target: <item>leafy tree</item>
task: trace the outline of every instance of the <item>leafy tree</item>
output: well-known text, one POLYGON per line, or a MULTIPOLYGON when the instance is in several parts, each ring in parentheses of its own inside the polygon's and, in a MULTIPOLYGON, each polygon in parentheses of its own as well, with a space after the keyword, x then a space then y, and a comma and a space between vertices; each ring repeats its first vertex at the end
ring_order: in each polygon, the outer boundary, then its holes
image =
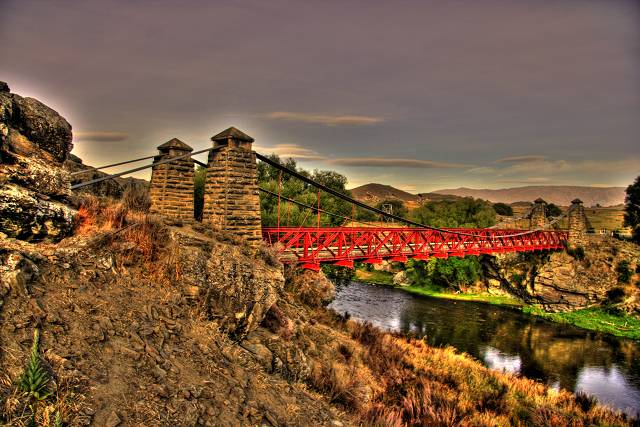
POLYGON ((432 258, 427 261, 419 261, 411 259, 406 264, 406 274, 416 285, 434 289, 451 288, 458 289, 460 286, 471 285, 481 278, 481 266, 478 257, 468 256, 463 258, 455 257, 451 257, 447 259, 442 259, 432 258))
POLYGON ((560 216, 562 213, 562 209, 553 203, 549 203, 545 205, 545 217, 548 217, 547 218, 560 216))
POLYGON ((483 200, 468 197, 454 200, 431 201, 424 204, 419 208, 413 210, 411 217, 414 221, 427 225, 438 227, 452 227, 485 228, 496 224, 496 213, 491 203, 483 200))
MULTIPOLYGON (((304 204, 316 207, 318 203, 318 190, 314 187, 264 162, 258 162, 258 182, 259 186, 277 194, 279 190, 282 196, 304 204)), ((334 171, 320 170, 315 170, 311 173, 298 167, 294 159, 281 160, 276 154, 270 154, 269 159, 293 170, 345 195, 351 195, 345 187, 347 183, 346 177, 334 171)), ((318 216, 316 212, 281 199, 280 208, 280 226, 312 226, 317 225, 318 216)), ((320 191, 320 209, 350 218, 354 212, 349 203, 325 192, 320 191)), ((278 198, 261 192, 261 213, 263 226, 276 226, 278 222, 278 198)), ((343 223, 344 219, 324 214, 320 214, 320 226, 336 226, 343 223)))
POLYGON ((633 184, 629 185, 626 190, 625 204, 624 225, 632 228, 632 240, 637 243, 640 243, 640 175, 635 180, 633 184))
POLYGON ((493 207, 495 211, 498 215, 509 216, 513 216, 514 214, 513 210, 511 206, 505 203, 498 202, 493 204, 493 207))

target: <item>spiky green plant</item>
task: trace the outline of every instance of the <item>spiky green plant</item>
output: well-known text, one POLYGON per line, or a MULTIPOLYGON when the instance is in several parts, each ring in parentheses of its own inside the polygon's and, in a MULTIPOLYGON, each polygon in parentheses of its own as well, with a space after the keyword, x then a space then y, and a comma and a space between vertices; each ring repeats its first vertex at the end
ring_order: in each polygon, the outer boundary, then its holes
POLYGON ((52 391, 48 390, 47 386, 51 378, 49 374, 43 366, 39 354, 39 341, 40 335, 38 329, 34 329, 34 336, 29 363, 19 380, 19 386, 20 390, 28 394, 29 396, 41 401, 47 399, 52 393, 52 391))
POLYGON ((56 410, 56 414, 54 422, 54 427, 63 427, 63 423, 61 413, 59 409, 57 412, 56 410))

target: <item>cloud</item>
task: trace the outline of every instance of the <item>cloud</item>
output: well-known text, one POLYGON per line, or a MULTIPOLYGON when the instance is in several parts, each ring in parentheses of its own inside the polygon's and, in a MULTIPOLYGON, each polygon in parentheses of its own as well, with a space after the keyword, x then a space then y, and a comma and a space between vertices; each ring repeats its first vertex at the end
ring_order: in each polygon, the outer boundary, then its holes
POLYGON ((523 155, 519 156, 513 156, 501 158, 494 161, 494 163, 502 164, 503 163, 526 163, 542 161, 546 160, 546 156, 538 155, 523 155))
POLYGON ((296 112, 288 112, 282 111, 280 112, 271 112, 266 115, 269 118, 277 120, 281 120, 323 124, 329 126, 335 126, 344 125, 353 126, 372 125, 383 121, 381 117, 353 115, 334 115, 316 114, 296 112))
POLYGON ((79 131, 73 133, 74 140, 79 141, 111 142, 123 141, 128 138, 128 134, 119 132, 103 131, 79 131))
POLYGON ((394 167, 417 168, 442 169, 467 168, 469 165, 463 164, 442 162, 438 162, 426 160, 415 159, 395 158, 365 157, 347 157, 345 158, 338 158, 328 159, 327 163, 335 165, 345 166, 366 167, 394 167))
POLYGON ((325 158, 315 151, 295 144, 277 144, 269 147, 258 146, 254 146, 255 151, 265 153, 273 153, 283 158, 291 158, 307 160, 317 160, 325 158))

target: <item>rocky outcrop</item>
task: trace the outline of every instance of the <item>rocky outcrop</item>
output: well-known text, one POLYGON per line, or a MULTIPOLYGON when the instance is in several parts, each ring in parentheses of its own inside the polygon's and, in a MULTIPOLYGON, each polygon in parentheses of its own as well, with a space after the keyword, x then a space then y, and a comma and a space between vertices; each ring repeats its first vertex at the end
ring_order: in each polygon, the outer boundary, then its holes
MULTIPOLYGON (((611 302, 611 291, 618 288, 626 302, 638 300, 637 295, 639 291, 633 284, 635 280, 631 279, 629 284, 619 283, 619 273, 616 269, 626 262, 631 273, 636 270, 640 257, 640 247, 632 243, 591 235, 585 242, 584 246, 570 252, 562 251, 550 253, 511 254, 484 258, 485 276, 490 278, 486 284, 492 289, 499 289, 524 300, 529 303, 539 303, 546 311, 568 311, 611 302)), ((639 308, 632 304, 627 311, 634 312, 639 308)))
POLYGON ((33 98, 26 98, 10 93, 7 84, 0 81, 0 232, 6 236, 30 241, 49 240, 55 241, 69 234, 72 229, 74 211, 67 204, 67 198, 71 195, 69 174, 61 167, 72 147, 71 125, 55 111, 33 98))
MULTIPOLYGON (((112 179, 108 179, 89 186, 83 187, 74 191, 81 193, 88 193, 100 197, 107 197, 115 199, 121 199, 127 190, 131 190, 135 192, 147 192, 149 187, 149 182, 145 180, 129 177, 125 178, 120 177, 112 179)), ((70 153, 63 165, 66 170, 71 173, 75 172, 86 171, 80 174, 71 175, 71 185, 107 176, 108 174, 104 172, 95 170, 90 166, 84 164, 82 159, 70 153)))
POLYGON ((241 339, 256 328, 276 301, 284 286, 284 277, 281 263, 267 256, 255 260, 254 253, 236 239, 225 240, 226 235, 218 234, 213 235, 207 228, 194 224, 196 231, 189 227, 175 228, 168 240, 172 242, 176 249, 176 273, 185 295, 197 302, 206 316, 217 323, 220 329, 236 339, 241 339))

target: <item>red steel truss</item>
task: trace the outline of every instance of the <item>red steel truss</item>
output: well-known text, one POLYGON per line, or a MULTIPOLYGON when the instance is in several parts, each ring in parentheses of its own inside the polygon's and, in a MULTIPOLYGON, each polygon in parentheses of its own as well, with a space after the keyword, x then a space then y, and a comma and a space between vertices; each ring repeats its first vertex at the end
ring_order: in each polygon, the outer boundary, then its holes
POLYGON ((473 255, 562 249, 568 237, 567 231, 539 231, 492 229, 450 229, 355 227, 316 228, 312 227, 282 227, 278 228, 262 228, 263 239, 269 244, 275 247, 284 263, 299 263, 305 268, 317 270, 321 263, 332 263, 352 268, 354 259, 374 264, 386 259, 394 261, 405 262, 410 258, 419 259, 458 257, 473 255))

